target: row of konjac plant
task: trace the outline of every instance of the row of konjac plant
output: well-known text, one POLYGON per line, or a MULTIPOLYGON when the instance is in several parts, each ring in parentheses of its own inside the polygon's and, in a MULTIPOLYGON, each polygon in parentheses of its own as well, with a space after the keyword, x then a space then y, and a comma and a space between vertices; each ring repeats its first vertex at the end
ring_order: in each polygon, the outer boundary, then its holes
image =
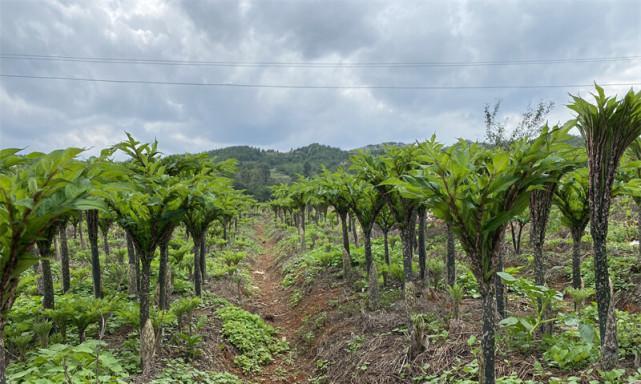
POLYGON ((32 266, 40 266, 44 313, 54 308, 56 303, 51 264, 54 240, 60 244, 62 294, 70 290, 70 260, 67 243, 67 228, 85 222, 90 246, 93 293, 96 298, 104 297, 98 243, 100 229, 104 235, 104 246, 108 247, 107 233, 115 223, 125 233, 128 251, 129 294, 139 302, 140 363, 144 374, 150 372, 158 342, 150 317, 150 290, 158 288, 158 310, 167 310, 169 306, 168 289, 168 245, 176 229, 181 227, 193 241, 193 294, 200 297, 206 273, 206 237, 213 224, 223 228, 225 237, 234 229, 233 222, 254 204, 250 198, 232 187, 231 175, 236 171, 234 161, 214 162, 205 155, 160 156, 156 143, 140 143, 128 134, 128 139, 101 152, 100 156, 80 160, 83 149, 71 148, 45 153, 22 154, 20 149, 5 149, 0 152, 0 382, 5 382, 6 355, 4 331, 8 316, 16 297, 16 290, 22 273, 32 266), (151 287, 152 262, 159 252, 157 287, 151 287), (114 161, 113 156, 118 153, 126 157, 126 161, 114 161))
MULTIPOLYGON (((641 93, 628 92, 623 98, 607 97, 599 86, 592 103, 576 96, 568 106, 577 116, 562 127, 542 127, 537 137, 514 141, 507 149, 461 141, 447 148, 434 139, 401 147, 388 147, 381 156, 363 152, 353 156, 348 170, 342 169, 274 188, 274 198, 270 204, 276 218, 297 227, 300 235, 301 247, 305 247, 305 221, 311 209, 321 216, 331 207, 340 220, 343 240, 343 274, 348 278, 353 274, 347 229, 354 217, 358 222, 363 234, 366 273, 368 277, 368 306, 377 309, 379 298, 376 265, 373 261, 371 242, 373 227, 378 226, 385 238, 385 262, 390 263, 386 237, 392 226, 399 231, 403 246, 404 291, 410 332, 410 354, 416 354, 421 346, 414 342, 410 303, 418 284, 424 287, 426 277, 425 226, 426 214, 430 213, 446 223, 449 237, 446 261, 447 282, 452 286, 455 281, 454 235, 460 243, 477 281, 482 302, 483 328, 480 336, 482 352, 479 364, 480 383, 495 383, 495 351, 496 313, 505 318, 505 287, 499 277, 503 269, 502 245, 508 225, 517 223, 520 215, 529 209, 531 243, 533 250, 535 283, 540 286, 546 285, 543 248, 547 224, 552 204, 556 204, 573 238, 572 286, 581 288, 581 238, 588 224, 593 244, 595 284, 602 368, 607 370, 617 366, 617 333, 606 243, 610 207, 613 197, 619 194, 632 196, 639 210, 639 239, 641 232, 641 93), (573 146, 569 130, 573 128, 578 129, 585 143, 584 147, 573 146), (417 242, 419 272, 415 275, 412 270, 414 246, 417 242)), ((545 331, 545 318, 539 323, 545 331)), ((545 317, 546 308, 538 308, 545 317)))

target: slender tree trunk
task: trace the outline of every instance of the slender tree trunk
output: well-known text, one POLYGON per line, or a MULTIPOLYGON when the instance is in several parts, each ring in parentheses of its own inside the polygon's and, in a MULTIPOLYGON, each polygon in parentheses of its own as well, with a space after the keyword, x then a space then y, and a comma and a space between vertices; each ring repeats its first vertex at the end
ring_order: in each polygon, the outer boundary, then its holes
POLYGON ((139 290, 139 276, 138 269, 139 263, 138 263, 133 242, 129 233, 126 233, 126 238, 129 268, 128 273, 128 295, 137 295, 139 290))
POLYGON ((355 247, 358 247, 359 245, 357 231, 357 227, 355 224, 355 220, 353 216, 351 214, 350 216, 350 220, 351 226, 354 242, 355 247))
POLYGON ((404 225, 401 229, 401 233, 403 249, 403 253, 404 285, 408 282, 412 280, 412 256, 413 251, 412 247, 413 243, 413 233, 412 229, 410 225, 404 225))
POLYGON ((493 290, 494 286, 494 282, 488 283, 483 283, 479 282, 481 290, 482 302, 482 318, 483 324, 481 342, 482 355, 479 364, 479 380, 480 384, 491 384, 495 383, 495 309, 494 294, 493 290))
POLYGON ((428 279, 426 253, 426 241, 425 237, 426 231, 426 211, 424 207, 420 207, 418 210, 418 238, 417 242, 419 262, 419 278, 423 286, 428 286, 428 279))
POLYGON ((390 260, 389 243, 388 234, 388 230, 383 230, 384 244, 384 258, 386 265, 386 269, 384 273, 383 272, 384 285, 388 287, 389 281, 389 268, 391 263, 390 260))
POLYGON ((517 229, 515 226, 515 222, 511 221, 509 225, 510 225, 511 235, 514 252, 517 256, 521 254, 521 244, 522 230, 524 225, 522 223, 518 222, 516 223, 517 229))
POLYGON ((551 207, 553 194, 557 184, 547 184, 543 190, 536 190, 531 193, 530 198, 531 230, 530 229, 531 243, 533 248, 535 265, 535 282, 539 285, 545 285, 545 270, 543 248, 545 237, 546 228, 551 207))
POLYGON ((588 162, 589 170, 590 230, 593 241, 594 265, 596 296, 601 346, 601 364, 604 370, 612 369, 616 363, 617 359, 618 347, 616 337, 616 321, 614 315, 614 308, 610 308, 613 302, 608 266, 607 248, 608 216, 611 203, 611 192, 617 164, 605 161, 607 155, 597 149, 593 149, 589 156, 592 160, 588 162))
MULTIPOLYGON (((41 265, 39 261, 37 263, 32 265, 32 269, 35 275, 39 275, 39 276, 36 281, 36 290, 39 295, 44 295, 43 279, 41 270, 41 265)), ((38 257, 40 256, 36 255, 35 254, 35 258, 39 260, 38 257)))
POLYGON ((343 246, 344 250, 343 255, 343 272, 345 279, 349 281, 351 278, 351 259, 349 239, 348 233, 347 222, 347 212, 339 212, 340 219, 342 232, 343 246))
MULTIPOLYGON (((107 258, 110 254, 110 250, 108 238, 108 230, 103 230, 105 231, 102 231, 103 240, 103 244, 105 255, 107 258)), ((121 264, 122 263, 122 259, 120 259, 121 264)))
POLYGON ((93 282, 94 294, 96 298, 102 298, 101 275, 98 242, 98 210, 88 210, 86 213, 89 239, 91 248, 91 261, 93 282))
MULTIPOLYGON (((496 300, 496 306, 497 312, 500 318, 506 318, 506 307, 505 286, 501 278, 497 276, 495 278, 496 300)), ((504 269, 504 256, 505 250, 503 244, 501 244, 498 253, 497 268, 497 272, 502 272, 504 269)))
MULTIPOLYGON (((141 353, 141 366, 143 367, 143 371, 148 371, 152 364, 153 354, 150 350, 154 340, 149 340, 149 326, 148 324, 150 307, 149 296, 151 273, 151 262, 153 254, 143 254, 139 249, 138 252, 142 266, 141 281, 141 288, 139 293, 140 309, 140 323, 141 353)), ((153 336, 153 328, 151 334, 153 336)))
POLYGON ((145 255, 141 254, 140 262, 142 266, 141 275, 141 288, 139 293, 140 309, 140 319, 141 329, 149 318, 150 304, 149 298, 150 296, 151 264, 151 259, 152 255, 145 255))
POLYGON ((41 259, 40 261, 43 279, 43 308, 48 309, 53 309, 55 304, 54 301, 54 294, 53 279, 50 262, 48 258, 50 255, 50 250, 41 250, 41 259))
POLYGON ((456 271, 455 250, 454 233, 450 225, 447 223, 447 252, 446 261, 447 279, 448 285, 453 286, 456 282, 456 271))
POLYGON ((572 284, 573 288, 578 289, 582 286, 581 279, 581 240, 583 229, 576 228, 572 228, 571 233, 573 242, 572 265, 572 284))
POLYGON ((610 306, 612 302, 610 282, 608 267, 606 243, 607 233, 607 224, 605 229, 600 227, 599 223, 591 223, 594 251, 595 281, 597 306, 599 318, 599 328, 601 339, 602 364, 605 363, 604 369, 611 369, 616 361, 617 351, 616 339, 612 342, 611 338, 617 336, 607 332, 608 326, 609 314, 610 306), (610 340, 606 339, 610 336, 610 340))
POLYGON ((84 239, 82 225, 83 220, 83 216, 81 214, 78 222, 77 229, 77 230, 80 240, 80 245, 81 249, 86 249, 86 245, 84 239))
POLYGON ((206 260, 207 251, 206 248, 206 239, 207 233, 205 230, 200 238, 200 271, 202 276, 202 280, 203 284, 205 282, 207 277, 206 260))
POLYGON ((61 256, 60 251, 58 245, 57 237, 58 236, 54 235, 53 240, 53 247, 55 251, 55 256, 56 260, 60 260, 61 256))
POLYGON ((228 235, 227 223, 227 219, 223 219, 222 223, 223 229, 223 238, 227 244, 229 240, 228 235))
POLYGON ((201 249, 200 244, 201 246, 201 241, 199 236, 192 236, 194 245, 193 249, 194 255, 194 270, 193 274, 194 284, 194 294, 200 297, 202 292, 202 273, 200 269, 201 267, 201 249))
POLYGON ((40 258, 40 268, 42 275, 42 280, 43 308, 48 309, 54 309, 54 294, 53 277, 51 269, 50 260, 52 256, 52 244, 54 235, 56 231, 56 227, 54 226, 45 234, 44 238, 37 241, 37 247, 40 258))
POLYGON ((70 287, 70 268, 69 253, 67 236, 66 229, 66 224, 59 225, 59 231, 61 254, 61 264, 62 286, 62 292, 65 293, 69 291, 70 287))
POLYGON ((363 228, 364 249, 365 253, 366 269, 368 277, 368 299, 369 309, 374 310, 378 308, 379 300, 379 294, 376 265, 373 259, 371 243, 371 227, 369 228, 363 228))
MULTIPOLYGON (((556 183, 546 184, 543 190, 535 190, 531 192, 530 199, 530 206, 531 226, 530 228, 531 242, 533 248, 535 268, 535 283, 542 286, 546 284, 545 279, 545 260, 543 247, 544 245, 546 228, 552 203, 552 198, 556 187, 556 183)), ((548 323, 541 326, 541 332, 550 334, 552 330, 551 325, 548 323)), ((542 310, 542 301, 538 299, 538 311, 542 310)), ((543 319, 549 318, 548 313, 543 313, 543 319)))
POLYGON ((159 273, 158 278, 159 292, 158 305, 161 310, 166 310, 169 308, 168 303, 167 291, 168 261, 168 254, 169 238, 163 238, 159 244, 160 252, 159 273))
POLYGON ((305 207, 301 208, 300 219, 300 224, 301 228, 300 239, 301 249, 304 251, 306 247, 305 240, 305 207))

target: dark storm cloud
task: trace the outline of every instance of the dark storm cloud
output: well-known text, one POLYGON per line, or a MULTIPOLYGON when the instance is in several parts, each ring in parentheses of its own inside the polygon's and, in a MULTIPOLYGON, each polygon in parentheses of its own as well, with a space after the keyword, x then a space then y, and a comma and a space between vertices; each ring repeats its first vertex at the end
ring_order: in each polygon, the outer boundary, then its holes
MULTIPOLYGON (((627 56, 641 54, 641 2, 635 1, 373 1, 355 0, 297 1, 283 0, 81 1, 0 1, 0 46, 1 52, 95 57, 262 62, 364 62, 487 61, 627 56)), ((146 141, 158 137, 165 152, 199 151, 222 145, 247 144, 282 149, 318 142, 349 148, 384 141, 411 141, 435 134, 448 143, 458 137, 482 138, 482 105, 501 98, 504 115, 514 119, 528 104, 550 99, 558 105, 551 116, 553 122, 570 118, 563 106, 573 89, 443 90, 439 91, 244 89, 91 83, 0 78, 0 145, 46 150, 67 145, 102 147, 122 138, 124 129, 146 141)), ((8 60, 0 60, 2 73, 163 81, 330 85, 507 85, 636 82, 641 81, 641 60, 602 63, 430 68, 301 68, 177 66, 8 60)), ((620 93, 626 88, 608 89, 620 93)))

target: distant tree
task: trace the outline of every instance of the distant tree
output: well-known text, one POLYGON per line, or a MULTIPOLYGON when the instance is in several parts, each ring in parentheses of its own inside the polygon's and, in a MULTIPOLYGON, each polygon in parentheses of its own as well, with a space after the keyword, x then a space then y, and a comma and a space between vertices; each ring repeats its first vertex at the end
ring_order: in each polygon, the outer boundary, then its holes
POLYGON ((423 204, 421 199, 401 194, 394 182, 418 167, 416 160, 422 150, 417 144, 404 147, 387 147, 384 155, 364 157, 360 166, 363 177, 373 184, 382 195, 387 203, 401 233, 401 238, 403 245, 404 284, 412 280, 412 268, 413 248, 418 205, 423 204))
POLYGON ((309 161, 305 161, 303 165, 303 175, 308 178, 311 177, 312 173, 312 169, 310 164, 309 161))
POLYGON ((351 177, 343 168, 339 168, 336 172, 331 172, 326 169, 323 173, 321 179, 321 184, 319 190, 327 204, 333 207, 339 217, 340 221, 343 244, 343 274, 345 279, 348 280, 351 278, 351 262, 352 264, 347 224, 347 218, 350 208, 350 201, 348 197, 349 191, 349 184, 351 177))
POLYGON ((511 233, 511 238, 514 252, 517 256, 521 254, 521 242, 523 230, 526 225, 530 222, 529 210, 525 210, 516 216, 511 220, 509 225, 511 233))
POLYGON ((577 289, 581 287, 581 239, 589 221, 590 213, 588 194, 589 196, 588 172, 587 168, 581 168, 565 175, 560 181, 558 187, 554 193, 554 203, 558 208, 562 215, 562 223, 569 228, 573 242, 572 267, 572 286, 577 289))
POLYGON ((388 273, 391 262, 390 260, 389 239, 389 234, 390 230, 394 227, 395 223, 395 219, 388 205, 384 205, 379 213, 376 218, 376 223, 380 229, 383 233, 384 249, 384 259, 386 266, 385 270, 383 271, 383 275, 384 285, 388 286, 389 282, 389 273, 388 273))
POLYGON ((541 101, 533 108, 530 104, 524 113, 523 112, 519 121, 511 130, 508 130, 506 121, 499 121, 497 116, 502 102, 499 100, 491 107, 488 103, 484 107, 484 120, 486 128, 486 143, 488 144, 506 149, 514 142, 521 139, 528 139, 536 137, 540 131, 542 125, 554 106, 554 102, 547 102, 541 101))

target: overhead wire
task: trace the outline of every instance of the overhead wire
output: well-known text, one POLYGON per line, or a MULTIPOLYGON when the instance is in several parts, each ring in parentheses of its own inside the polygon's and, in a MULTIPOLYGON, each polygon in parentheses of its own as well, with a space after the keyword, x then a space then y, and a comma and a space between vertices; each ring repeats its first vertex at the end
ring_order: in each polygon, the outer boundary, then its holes
MULTIPOLYGON (((191 86, 208 87, 243 88, 300 89, 316 89, 345 90, 374 89, 397 90, 453 90, 476 89, 527 89, 550 88, 580 88, 593 87, 595 84, 533 84, 511 85, 321 85, 299 84, 272 84, 250 83, 204 82, 170 81, 143 80, 131 79, 114 79, 79 77, 57 76, 47 76, 18 74, 0 73, 0 77, 11 78, 49 80, 59 80, 85 82, 124 84, 159 85, 191 86)), ((627 86, 640 86, 641 82, 626 82, 624 83, 604 83, 598 85, 604 87, 627 86)))
POLYGON ((326 62, 312 61, 234 61, 212 60, 184 60, 155 58, 97 57, 54 55, 24 54, 0 52, 0 59, 9 60, 50 61, 107 64, 173 65, 178 66, 242 67, 310 68, 382 68, 389 69, 430 67, 434 68, 496 66, 535 65, 590 63, 600 63, 641 60, 641 55, 605 57, 577 58, 527 59, 502 60, 488 61, 407 61, 392 62, 376 61, 365 61, 361 62, 347 61, 326 62))

